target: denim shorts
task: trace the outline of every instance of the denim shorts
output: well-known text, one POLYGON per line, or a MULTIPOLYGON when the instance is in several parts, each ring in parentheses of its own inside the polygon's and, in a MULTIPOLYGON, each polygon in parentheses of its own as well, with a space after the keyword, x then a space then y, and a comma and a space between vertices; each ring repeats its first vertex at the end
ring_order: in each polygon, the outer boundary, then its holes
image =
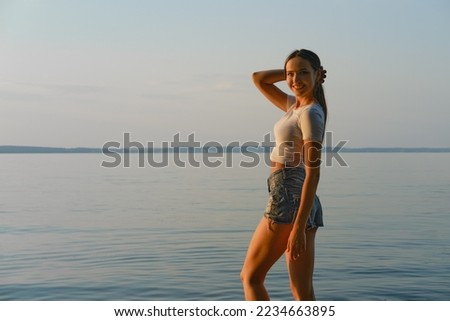
MULTIPOLYGON (((287 224, 293 224, 297 211, 298 211, 303 184, 305 177, 305 171, 303 167, 286 167, 272 172, 267 180, 269 195, 268 203, 264 212, 264 216, 268 218, 274 223, 287 224)), ((323 225, 323 216, 322 207, 319 198, 315 195, 313 206, 307 222, 307 229, 312 229, 323 225)))

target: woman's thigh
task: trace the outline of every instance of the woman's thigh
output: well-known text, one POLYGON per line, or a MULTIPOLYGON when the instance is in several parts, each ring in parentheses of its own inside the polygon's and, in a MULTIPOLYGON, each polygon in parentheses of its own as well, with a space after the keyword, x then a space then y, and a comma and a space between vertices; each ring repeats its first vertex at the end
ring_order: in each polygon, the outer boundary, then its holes
POLYGON ((288 239, 292 228, 292 224, 273 224, 270 219, 263 217, 257 227, 250 242, 243 269, 243 275, 253 278, 264 278, 268 271, 273 265, 282 255, 286 250, 288 239))

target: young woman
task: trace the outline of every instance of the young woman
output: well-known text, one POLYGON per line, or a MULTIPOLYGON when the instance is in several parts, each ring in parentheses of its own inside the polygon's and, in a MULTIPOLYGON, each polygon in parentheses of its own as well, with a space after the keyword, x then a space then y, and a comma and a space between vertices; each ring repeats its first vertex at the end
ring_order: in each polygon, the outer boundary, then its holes
POLYGON ((246 300, 270 300, 264 285, 266 274, 276 261, 285 253, 293 296, 297 300, 315 300, 313 285, 314 253, 314 243, 317 227, 323 226, 321 205, 316 193, 319 180, 322 142, 325 130, 327 110, 322 84, 326 76, 319 58, 314 52, 303 49, 292 52, 285 61, 284 69, 260 71, 253 74, 253 80, 256 86, 267 99, 284 112, 283 117, 275 124, 274 131, 276 143, 270 156, 272 164, 271 173, 268 179, 269 199, 264 215, 256 229, 250 242, 246 258, 241 272, 241 276, 246 300), (294 96, 289 95, 278 88, 275 83, 285 80, 294 96))

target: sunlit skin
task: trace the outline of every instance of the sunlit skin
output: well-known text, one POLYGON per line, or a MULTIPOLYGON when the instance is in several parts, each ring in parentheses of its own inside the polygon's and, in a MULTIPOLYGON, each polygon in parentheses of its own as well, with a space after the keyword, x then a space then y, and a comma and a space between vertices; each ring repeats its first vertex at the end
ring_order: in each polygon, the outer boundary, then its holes
MULTIPOLYGON (((290 287, 295 300, 315 300, 312 278, 314 267, 314 244, 316 229, 306 230, 307 220, 312 207, 319 180, 320 170, 320 156, 321 144, 313 141, 303 141, 303 152, 301 156, 305 165, 305 179, 301 195, 300 206, 293 224, 272 224, 269 219, 263 217, 256 229, 250 243, 245 261, 241 273, 241 277, 244 289, 245 300, 271 300, 264 286, 264 281, 267 273, 276 261, 285 253, 290 280, 290 287)), ((253 73, 253 81, 262 94, 277 107, 286 112, 291 105, 295 102, 295 108, 300 108, 315 102, 314 91, 320 80, 320 72, 313 69, 309 61, 300 57, 294 57, 286 63, 286 75, 284 70, 270 70, 253 73), (295 97, 295 101, 290 104, 288 95, 273 84, 285 80, 295 97)), ((272 171, 283 168, 284 164, 272 163, 272 171)))

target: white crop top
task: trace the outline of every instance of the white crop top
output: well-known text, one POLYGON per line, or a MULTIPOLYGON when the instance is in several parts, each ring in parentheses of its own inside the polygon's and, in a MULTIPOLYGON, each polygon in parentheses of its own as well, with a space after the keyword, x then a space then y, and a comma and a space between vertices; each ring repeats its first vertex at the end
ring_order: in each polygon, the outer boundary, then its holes
POLYGON ((320 104, 316 103, 295 109, 295 103, 288 109, 286 113, 274 126, 275 145, 271 152, 270 161, 286 164, 294 161, 294 154, 302 152, 303 141, 316 141, 322 143, 324 131, 324 115, 323 110, 320 104))

